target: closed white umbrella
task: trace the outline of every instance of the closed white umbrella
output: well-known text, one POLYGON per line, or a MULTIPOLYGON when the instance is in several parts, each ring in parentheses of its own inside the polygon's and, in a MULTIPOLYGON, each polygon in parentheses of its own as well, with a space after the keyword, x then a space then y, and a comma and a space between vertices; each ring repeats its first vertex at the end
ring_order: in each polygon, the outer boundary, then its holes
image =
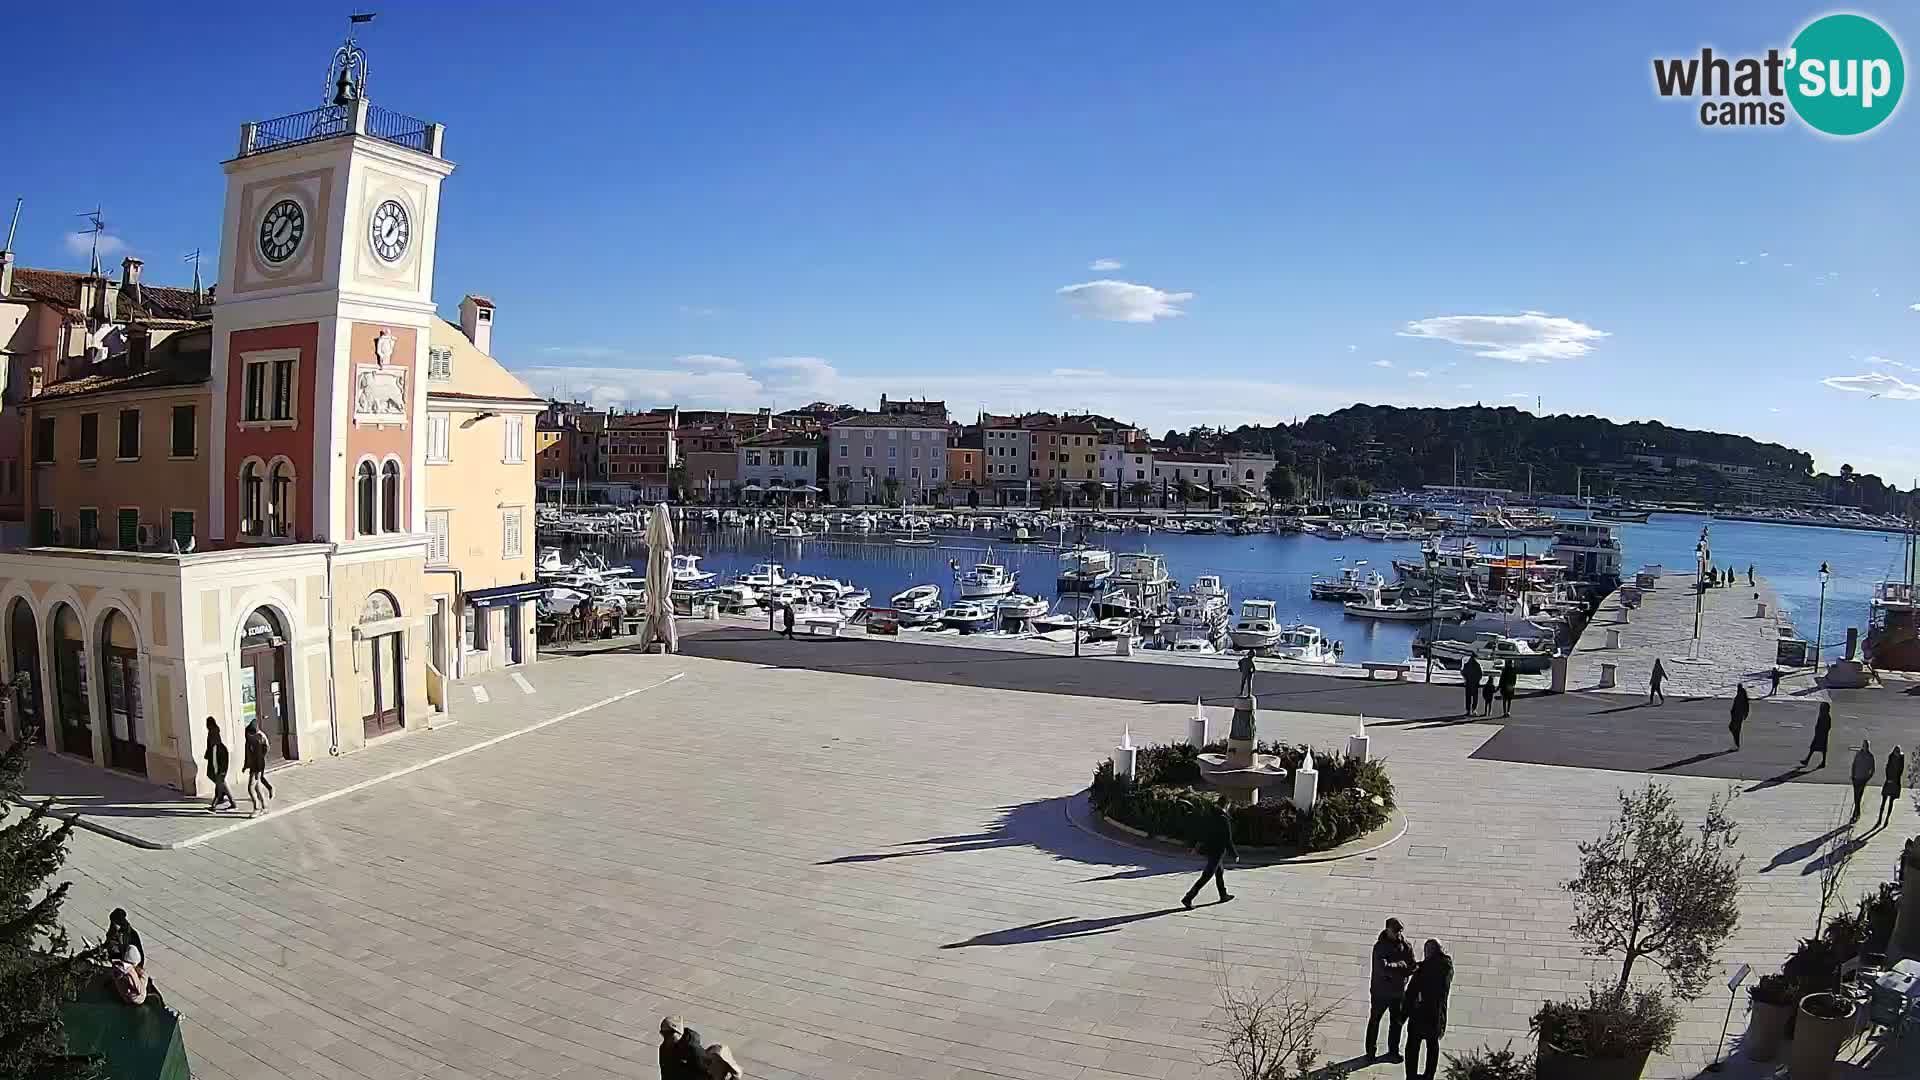
POLYGON ((677 652, 677 634, 671 596, 673 581, 671 566, 674 549, 674 535, 667 505, 659 504, 653 508, 646 535, 648 553, 646 576, 647 643, 661 643, 665 652, 677 652))

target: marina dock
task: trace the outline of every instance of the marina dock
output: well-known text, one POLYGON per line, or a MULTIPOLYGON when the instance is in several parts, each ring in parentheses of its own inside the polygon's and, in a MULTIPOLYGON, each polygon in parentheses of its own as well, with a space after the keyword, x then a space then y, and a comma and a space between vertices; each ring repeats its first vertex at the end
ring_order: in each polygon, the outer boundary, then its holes
MULTIPOLYGON (((1664 690, 1669 696, 1732 698, 1736 686, 1745 680, 1750 696, 1765 695, 1770 671, 1775 667, 1782 627, 1792 636, 1792 621, 1781 609, 1779 597, 1762 576, 1749 586, 1743 577, 1733 586, 1707 589, 1701 597, 1699 642, 1693 642, 1696 605, 1694 574, 1669 572, 1655 579, 1653 587, 1637 591, 1631 579, 1602 603, 1574 646, 1570 658, 1569 689, 1603 689, 1617 694, 1646 696, 1655 658, 1662 659, 1667 678, 1664 690), (1613 664, 1616 686, 1601 688, 1603 665, 1613 664), (1608 645, 1611 632, 1618 632, 1618 646, 1608 645), (1637 594, 1639 603, 1629 609, 1629 598, 1637 594)), ((1782 680, 1780 694, 1806 701, 1826 700, 1809 667, 1790 671, 1782 680)))

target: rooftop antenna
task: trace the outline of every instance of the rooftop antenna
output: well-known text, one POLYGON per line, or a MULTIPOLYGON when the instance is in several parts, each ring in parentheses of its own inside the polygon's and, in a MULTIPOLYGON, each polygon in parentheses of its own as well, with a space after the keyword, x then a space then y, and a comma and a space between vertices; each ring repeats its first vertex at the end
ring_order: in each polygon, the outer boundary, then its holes
POLYGON ((91 224, 87 231, 92 234, 91 273, 94 277, 102 274, 99 258, 99 240, 106 227, 102 215, 102 209, 97 205, 95 209, 75 215, 88 220, 91 224))
POLYGON ((200 271, 201 250, 197 248, 183 256, 183 262, 190 262, 193 267, 193 288, 197 302, 203 297, 203 289, 200 271))
POLYGON ((0 250, 11 252, 24 197, 16 197, 16 203, 12 215, 5 245, 0 250))

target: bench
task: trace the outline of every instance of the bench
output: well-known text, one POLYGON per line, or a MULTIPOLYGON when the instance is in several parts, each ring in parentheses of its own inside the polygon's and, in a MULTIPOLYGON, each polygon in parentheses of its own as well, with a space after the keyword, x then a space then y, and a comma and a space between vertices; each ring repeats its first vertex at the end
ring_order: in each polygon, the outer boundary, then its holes
POLYGON ((804 629, 810 636, 823 627, 833 636, 838 637, 840 629, 847 620, 836 614, 832 615, 820 614, 818 615, 801 615, 796 618, 795 623, 797 629, 804 629))
POLYGON ((1405 679, 1410 672, 1410 665, 1402 662, 1379 662, 1365 661, 1360 665, 1366 670, 1368 680, 1371 681, 1375 673, 1381 671, 1393 672, 1395 681, 1405 679))

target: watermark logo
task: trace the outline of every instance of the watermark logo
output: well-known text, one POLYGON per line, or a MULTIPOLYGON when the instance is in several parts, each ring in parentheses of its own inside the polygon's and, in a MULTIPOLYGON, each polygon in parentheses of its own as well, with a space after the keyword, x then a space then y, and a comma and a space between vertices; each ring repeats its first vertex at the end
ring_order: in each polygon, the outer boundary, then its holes
POLYGON ((1654 86, 1661 97, 1699 98, 1699 123, 1709 127, 1783 126, 1790 113, 1815 130, 1831 136, 1850 137, 1873 131, 1894 113, 1904 89, 1904 60, 1897 41, 1880 23, 1855 13, 1826 14, 1801 29, 1787 49, 1769 49, 1764 56, 1725 58, 1704 47, 1698 56, 1653 60, 1654 86))

